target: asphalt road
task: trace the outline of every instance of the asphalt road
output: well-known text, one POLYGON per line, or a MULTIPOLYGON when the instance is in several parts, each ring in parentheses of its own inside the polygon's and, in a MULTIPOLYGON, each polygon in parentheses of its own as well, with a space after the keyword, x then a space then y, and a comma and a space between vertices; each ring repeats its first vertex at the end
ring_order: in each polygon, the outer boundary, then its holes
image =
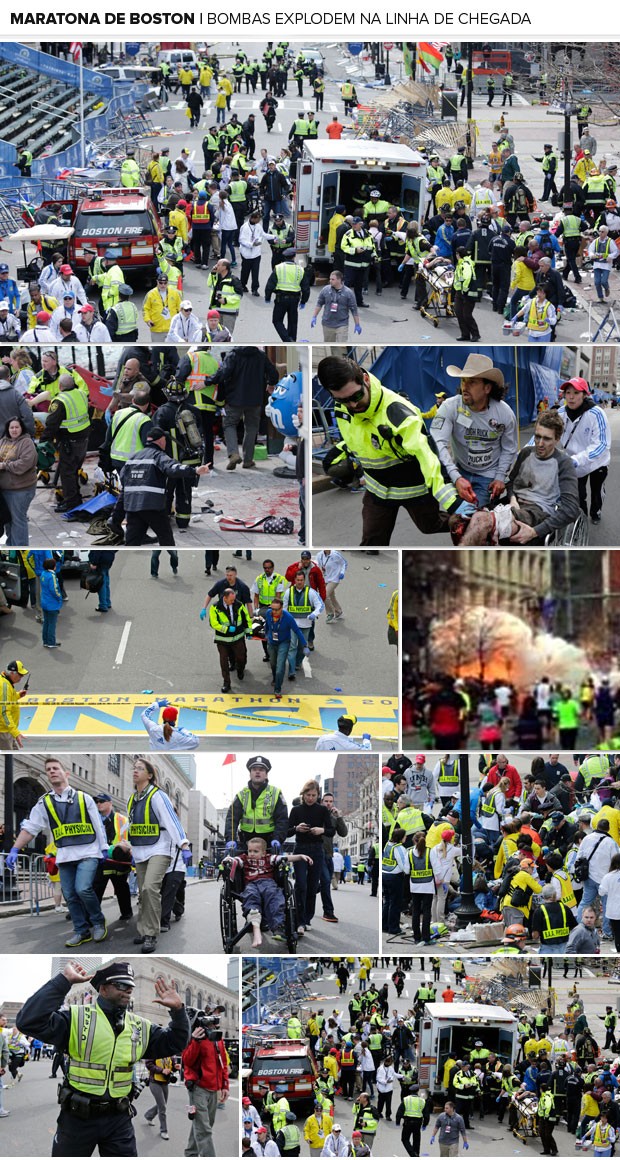
MULTIPOLYGON (((177 576, 172 574, 164 551, 157 580, 150 578, 150 552, 131 549, 119 554, 111 571, 112 611, 105 615, 96 614, 96 597, 86 597, 74 579, 65 581, 69 598, 59 616, 57 636, 63 646, 56 650, 42 649, 40 628, 32 611, 17 609, 9 623, 3 623, 4 649, 20 657, 32 673, 30 693, 51 694, 90 693, 137 693, 147 688, 161 694, 220 691, 221 675, 211 628, 198 619, 208 588, 224 575, 223 568, 233 554, 221 555, 219 570, 209 579, 204 574, 204 554, 194 551, 182 552, 177 576)), ((398 690, 397 650, 387 645, 386 614, 391 594, 398 585, 398 560, 396 552, 378 554, 351 553, 346 578, 338 590, 345 617, 327 626, 323 613, 318 624, 315 650, 295 681, 295 691, 304 696, 342 691, 347 694, 395 696, 398 690)), ((262 645, 249 641, 249 666, 242 686, 232 677, 235 692, 271 694, 270 667, 262 664, 262 645)), ((240 577, 250 585, 260 570, 263 553, 254 553, 254 561, 236 560, 240 577)), ((279 572, 300 558, 297 552, 269 551, 279 572)))
MULTIPOLYGON (((313 496, 313 525, 315 542, 329 531, 339 544, 353 546, 361 541, 363 489, 354 492, 335 487, 326 491, 322 490, 313 496)), ((589 544, 596 547, 613 546, 620 543, 620 506, 613 501, 620 479, 620 412, 617 408, 605 410, 610 426, 612 439, 611 458, 606 488, 607 493, 600 524, 595 525, 589 520, 589 544)), ((419 531, 405 511, 401 508, 391 540, 391 547, 454 548, 454 544, 449 533, 425 535, 419 531)))
MULTIPOLYGON (((348 885, 340 888, 333 896, 335 911, 339 918, 339 924, 323 923, 320 896, 311 930, 299 940, 298 953, 327 955, 337 948, 344 952, 355 946, 363 953, 376 953, 379 949, 379 899, 370 899, 370 886, 348 885)), ((188 879, 185 914, 179 922, 173 922, 171 931, 160 933, 157 950, 160 954, 223 953, 219 914, 221 883, 214 880, 196 881, 188 879)), ((63 953, 65 940, 72 934, 72 927, 65 917, 46 909, 38 916, 22 915, 0 919, 3 949, 5 953, 63 953)), ((140 954, 133 941, 137 933, 136 918, 129 922, 119 922, 118 903, 109 889, 102 905, 108 925, 108 937, 102 947, 107 955, 140 954)), ((266 932, 261 953, 286 953, 285 944, 274 942, 266 932)), ((248 952, 252 944, 249 934, 239 945, 236 953, 248 952)), ((238 906, 239 930, 244 922, 238 906)), ((139 911, 134 898, 134 915, 139 911)), ((91 942, 90 949, 99 949, 91 942)))
MULTIPOLYGON (((512 1137, 505 1122, 500 1126, 495 1117, 488 1116, 481 1122, 477 1116, 471 1120, 472 1128, 468 1134, 471 1156, 494 1157, 509 1155, 524 1157, 541 1155, 539 1139, 523 1142, 512 1137)), ((584 1001, 589 1024, 597 1041, 605 1042, 601 1018, 606 1003, 614 1004, 616 987, 609 981, 613 960, 609 960, 610 970, 604 977, 584 967, 583 978, 577 980, 578 993, 584 1001)), ((397 960, 393 958, 386 970, 386 959, 380 959, 378 968, 372 970, 371 977, 379 989, 387 981, 389 986, 389 1011, 407 1015, 418 986, 432 978, 429 960, 425 960, 425 970, 421 971, 417 954, 413 960, 413 970, 406 971, 406 982, 402 997, 398 1000, 391 979, 397 960)), ((300 1001, 302 1023, 308 1012, 318 1006, 324 1006, 326 1013, 334 1008, 344 1012, 343 1027, 348 1030, 349 1022, 346 1006, 357 986, 353 976, 345 996, 339 996, 337 982, 332 972, 328 971, 320 978, 310 984, 311 999, 300 1001)), ((401 1140, 401 1129, 393 1122, 389 1123, 381 1119, 372 1151, 375 1157, 399 1157, 407 1155, 401 1140)), ((561 967, 553 971, 553 985, 557 992, 556 1011, 561 1014, 564 1010, 569 987, 573 985, 572 970, 568 980, 563 980, 561 967)), ((350 1139, 352 1128, 351 1104, 341 1097, 336 1097, 334 1119, 341 1124, 343 1133, 350 1139)), ((554 1133, 562 1157, 574 1156, 574 1137, 568 1136, 563 1125, 554 1133)), ((430 1139, 436 1118, 435 1113, 422 1137, 421 1157, 439 1156, 437 1140, 431 1147, 430 1139)), ((449 981, 454 988, 454 975, 446 961, 446 968, 441 970, 440 988, 449 981)), ((479 959, 466 961, 467 975, 475 975, 481 963, 479 959)), ((395 1087, 392 1116, 395 1117, 399 1101, 399 1083, 395 1087)), ((552 1028, 556 1035, 563 1029, 557 1018, 552 1028)), ((459 1151, 463 1154, 462 1144, 459 1151)))
MULTIPOLYGON (((384 342, 388 331, 392 342, 413 341, 426 344, 454 343, 460 333, 455 319, 442 319, 437 329, 411 309, 414 302, 402 302, 396 289, 388 289, 378 299, 371 284, 367 311, 362 312, 363 342, 384 342)), ((547 139, 556 142, 560 121, 548 122, 547 110, 516 94, 514 108, 504 110, 506 122, 514 134, 522 172, 535 194, 541 192, 540 163, 535 160, 547 139)), ((169 103, 151 116, 161 135, 149 137, 141 143, 147 149, 169 145, 173 159, 187 147, 197 176, 203 172, 202 140, 205 128, 215 122, 214 98, 206 102, 200 129, 188 130, 184 103, 173 93, 169 103)), ((237 113, 241 122, 252 112, 256 117, 256 156, 263 146, 275 154, 288 143, 288 133, 300 109, 313 110, 315 102, 306 83, 302 99, 296 97, 296 83, 289 78, 288 94, 280 102, 273 131, 268 135, 259 107, 263 92, 235 95, 230 110, 237 113)), ((344 119, 340 85, 346 78, 355 81, 362 103, 372 105, 379 90, 365 86, 373 75, 371 67, 363 62, 364 76, 359 76, 360 60, 347 57, 338 43, 320 44, 326 63, 326 86, 323 112, 318 114, 319 137, 325 139, 325 127, 335 114, 344 119)), ((271 321, 272 308, 262 299, 245 295, 235 330, 234 341, 271 341, 277 336, 271 321)), ((588 305, 593 297, 592 274, 588 274, 579 291, 580 309, 566 313, 558 331, 558 341, 574 343, 594 332, 597 324, 588 324, 588 305)), ((474 94, 473 116, 479 126, 479 154, 469 178, 475 184, 487 175, 483 157, 489 149, 499 115, 498 107, 488 109, 484 95, 474 94)), ((209 304, 206 288, 207 272, 195 269, 190 261, 184 279, 184 295, 192 300, 195 312, 204 320, 209 304)), ((513 337, 502 334, 502 320, 492 312, 490 301, 484 300, 476 306, 476 317, 483 342, 513 343, 513 337)), ((311 311, 320 287, 313 289, 308 307, 299 315, 298 341, 320 340, 320 328, 310 330, 311 311)), ((596 127, 600 153, 614 151, 611 128, 596 127)), ((214 44, 224 68, 230 69, 234 58, 229 41, 214 44)), ((270 270, 270 251, 266 242, 263 247, 261 271, 261 295, 270 270)), ((12 274, 21 257, 21 250, 3 240, 3 250, 8 251, 12 274)), ((249 57, 262 55, 266 41, 243 43, 249 57)), ((391 56, 393 80, 398 78, 401 56, 397 49, 391 56)), ((620 292, 620 275, 612 274, 612 298, 620 292)), ((148 339, 148 330, 141 320, 140 340, 148 339)), ((134 299, 140 310, 144 295, 140 289, 134 299)), ((542 208, 554 212, 550 203, 542 208)), ((603 317, 596 306, 593 314, 603 317)))
MULTIPOLYGON (((56 1096, 58 1083, 50 1079, 50 1060, 29 1061, 19 1073, 21 1080, 4 1092, 4 1108, 10 1113, 2 1124, 2 1151, 5 1156, 22 1157, 26 1148, 30 1156, 50 1156, 58 1111, 56 1096)), ((183 1155, 189 1133, 189 1123, 185 1109, 188 1097, 184 1084, 178 1083, 170 1087, 167 1113, 169 1141, 160 1139, 158 1119, 154 1128, 144 1120, 144 1113, 154 1105, 148 1088, 144 1089, 137 1102, 137 1114, 133 1122, 139 1156, 167 1157, 183 1155)), ((214 1138, 219 1156, 236 1155, 238 1147, 239 1084, 233 1080, 230 1095, 223 1109, 217 1111, 214 1138)), ((11 1079, 7 1072, 5 1082, 11 1079)))

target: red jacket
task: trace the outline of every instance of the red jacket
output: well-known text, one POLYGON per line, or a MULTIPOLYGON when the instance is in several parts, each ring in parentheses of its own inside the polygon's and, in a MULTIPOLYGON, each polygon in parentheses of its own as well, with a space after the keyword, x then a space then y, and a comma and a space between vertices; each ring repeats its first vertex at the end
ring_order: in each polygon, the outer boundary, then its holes
POLYGON ((516 768, 509 763, 504 770, 500 772, 497 765, 494 765, 489 772, 485 784, 491 787, 497 785, 501 777, 507 777, 510 781, 510 788, 507 795, 509 797, 517 798, 521 795, 522 789, 522 785, 521 778, 516 768))
MULTIPOLYGON (((312 563, 309 572, 309 582, 311 587, 317 591, 322 601, 325 601, 326 595, 326 588, 322 570, 314 563, 312 563)), ((295 573, 301 568, 301 560, 287 567, 285 578, 292 585, 294 581, 295 573)))
POLYGON ((182 1054, 185 1079, 193 1081, 206 1090, 210 1091, 229 1090, 229 1079, 225 1046, 222 1040, 215 1043, 207 1039, 201 1040, 191 1039, 189 1044, 182 1054))

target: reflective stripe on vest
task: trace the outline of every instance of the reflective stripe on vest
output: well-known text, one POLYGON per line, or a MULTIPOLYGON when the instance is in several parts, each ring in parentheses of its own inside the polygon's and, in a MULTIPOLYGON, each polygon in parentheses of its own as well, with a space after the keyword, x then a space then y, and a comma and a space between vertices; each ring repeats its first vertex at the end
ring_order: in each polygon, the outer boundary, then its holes
POLYGON ((115 413, 112 420, 112 435, 111 454, 114 459, 125 462, 138 451, 144 449, 144 442, 141 437, 140 433, 145 424, 150 422, 149 416, 138 409, 128 417, 124 409, 115 413), (117 437, 116 431, 123 420, 120 432, 117 437))
POLYGON ((559 903, 562 913, 564 926, 557 928, 551 928, 548 910, 546 906, 541 905, 540 909, 545 918, 545 928, 541 933, 542 940, 545 941, 555 938, 564 939, 568 939, 570 931, 567 924, 566 909, 562 902, 559 903))
POLYGON ((415 869, 414 860, 414 854, 412 848, 409 852, 410 878, 420 882, 428 882, 432 881, 434 877, 434 873, 430 863, 430 854, 427 849, 425 859, 425 867, 420 870, 415 869))
POLYGON ((414 1095, 406 1095, 403 1101, 404 1116, 410 1118, 422 1118, 425 1106, 425 1100, 418 1096, 414 1095))
POLYGON ((194 394, 194 405, 200 410, 215 410, 215 400, 217 396, 217 384, 205 384, 205 376, 214 374, 218 368, 218 364, 214 356, 206 352, 198 351, 191 354, 191 362, 192 370, 185 382, 186 389, 194 394))
POLYGON ((563 229, 563 234, 565 239, 580 236, 581 219, 575 215, 566 215, 561 218, 563 229))
POLYGON ((313 611, 313 607, 310 602, 309 593, 310 589, 307 585, 303 590, 303 594, 298 590, 293 587, 289 590, 289 600, 288 609, 289 613, 295 617, 304 617, 308 615, 313 611), (295 595, 302 595, 302 603, 294 603, 295 595))
POLYGON ((447 767, 445 762, 440 762, 440 771, 438 781, 438 785, 454 785, 459 783, 459 762, 457 758, 452 767, 453 771, 451 774, 447 772, 447 767))
POLYGON ((300 267, 293 263, 280 263, 275 269, 277 280, 276 287, 276 291, 291 293, 300 293, 304 272, 300 267))
POLYGON ((261 574, 256 580, 256 584, 258 591, 259 604, 262 606, 268 606, 276 594, 279 586, 286 583, 285 577, 275 572, 268 578, 265 573, 261 574))
POLYGON ((160 835, 160 826, 155 816, 152 823, 150 810, 151 800, 159 788, 153 785, 144 798, 138 799, 134 793, 130 798, 128 804, 128 816, 129 820, 128 839, 132 845, 141 846, 152 845, 156 843, 160 835))
POLYGON ((400 844, 388 841, 385 846, 383 851, 382 864, 383 868, 389 868, 397 866, 397 861, 393 855, 393 850, 400 844))
POLYGON ((116 1036, 108 1017, 95 1006, 72 1005, 70 1011, 71 1020, 68 1049, 69 1059, 67 1079, 73 1089, 101 1098, 109 1093, 112 1098, 121 1098, 130 1095, 135 1064, 145 1055, 150 1033, 150 1022, 127 1012, 122 1031, 116 1036))
POLYGON ((542 317, 539 317, 537 304, 534 300, 530 306, 527 322, 528 329, 540 332, 544 332, 548 330, 550 325, 547 318, 550 303, 546 301, 543 302, 543 308, 542 317))
POLYGON ((116 331, 116 337, 130 333, 138 327, 138 312, 136 306, 130 302, 119 302, 112 309, 118 320, 116 331))
POLYGON ((75 387, 70 390, 60 392, 59 397, 64 406, 65 417, 61 424, 60 429, 75 435, 91 426, 88 411, 88 399, 79 387, 75 387))
POLYGON ((268 785, 259 795, 253 805, 249 787, 244 787, 237 795, 243 810, 243 815, 238 827, 242 831, 260 834, 272 831, 274 827, 273 816, 275 808, 280 796, 280 791, 275 787, 268 785))
POLYGON ((484 800, 481 809, 481 814, 487 817, 498 816, 499 818, 499 814, 495 807, 495 800, 498 790, 492 790, 487 799, 484 800))
POLYGON ((71 802, 55 802, 51 793, 46 795, 43 799, 43 804, 50 820, 50 827, 53 840, 59 848, 88 844, 95 840, 95 829, 88 815, 83 791, 77 791, 71 802), (61 820, 60 813, 64 815, 61 820))

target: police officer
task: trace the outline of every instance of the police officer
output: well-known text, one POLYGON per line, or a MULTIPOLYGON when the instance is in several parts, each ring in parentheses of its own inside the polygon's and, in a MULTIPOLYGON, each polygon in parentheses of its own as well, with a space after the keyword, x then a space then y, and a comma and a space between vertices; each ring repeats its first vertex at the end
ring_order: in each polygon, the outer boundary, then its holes
POLYGON ((563 280, 568 280, 568 274, 572 271, 576 285, 582 282, 582 278, 576 260, 581 244, 581 235, 585 228, 585 223, 580 214, 573 212, 573 203, 565 203, 556 230, 556 237, 563 240, 566 263, 562 274, 563 280))
POLYGON ((325 82, 322 72, 315 79, 313 83, 313 87, 315 99, 315 111, 323 110, 323 106, 325 87, 325 82))
POLYGON ((309 136, 309 126, 308 119, 303 111, 298 114, 292 125, 289 134, 289 142, 293 142, 298 148, 302 148, 304 142, 309 136))
POLYGON ((150 390, 146 383, 135 389, 130 406, 118 408, 112 416, 103 450, 109 449, 111 467, 119 472, 127 461, 138 451, 144 448, 147 436, 153 424, 151 418, 151 399, 150 390))
POLYGON ((363 290, 366 284, 370 265, 375 259, 377 255, 373 238, 365 228, 361 217, 354 217, 351 228, 343 234, 340 243, 340 247, 344 257, 344 263, 345 285, 354 290, 358 308, 369 308, 363 300, 363 290))
POLYGON ((284 252, 290 249, 294 239, 294 233, 292 227, 286 224, 284 217, 281 213, 276 213, 273 218, 273 224, 270 233, 269 244, 272 252, 271 265, 272 271, 282 260, 284 252))
POLYGON ((514 84, 514 79, 511 73, 507 72, 503 77, 502 90, 503 94, 502 103, 502 109, 506 104, 507 99, 511 108, 513 103, 512 97, 514 84))
POLYGON ((283 260, 274 267, 265 287, 265 301, 269 303, 271 295, 275 293, 275 301, 272 316, 273 325, 283 342, 291 342, 297 339, 298 311, 304 308, 310 294, 310 283, 307 269, 303 269, 293 261, 296 251, 291 248, 284 251, 282 255, 283 260))
POLYGON ((274 842, 278 850, 286 839, 288 826, 288 808, 280 789, 269 784, 269 774, 271 770, 271 762, 266 757, 258 755, 248 759, 246 766, 249 772, 249 781, 236 795, 228 810, 225 822, 224 833, 227 844, 233 842, 245 846, 251 837, 261 837, 270 845, 274 842))
POLYGON ((487 102, 487 106, 491 107, 495 96, 495 79, 492 74, 487 77, 487 83, 486 81, 488 99, 487 102))
POLYGON ((140 186, 140 172, 138 164, 135 159, 135 150, 129 149, 126 156, 121 165, 120 177, 121 181, 121 186, 131 188, 136 188, 140 186))
POLYGON ((143 542, 149 527, 157 534, 159 547, 175 547, 175 542, 167 509, 167 480, 188 479, 193 486, 199 481, 196 477, 209 473, 208 465, 196 466, 177 462, 165 453, 166 433, 160 426, 153 426, 147 435, 145 448, 131 457, 121 471, 122 490, 120 499, 127 513, 127 526, 125 543, 130 546, 140 546, 143 542))
POLYGON ((444 479, 439 460, 429 444, 419 410, 400 396, 384 388, 380 381, 346 357, 330 356, 318 363, 319 383, 332 395, 335 403, 335 415, 341 438, 324 464, 327 474, 331 465, 353 454, 364 469, 366 484, 363 506, 363 545, 388 544, 395 525, 399 507, 404 506, 417 527, 424 532, 437 531, 442 525, 441 512, 449 514, 458 509, 460 502, 452 485, 444 479))
POLYGON ((404 1095, 397 1111, 396 1123, 402 1122, 401 1140, 404 1148, 408 1155, 416 1157, 420 1155, 421 1132, 424 1121, 426 1101, 419 1093, 419 1085, 413 1085, 409 1090, 409 1094, 404 1095))
POLYGON ((275 1133, 275 1142, 280 1152, 280 1156, 291 1156, 298 1157, 301 1153, 301 1145, 302 1137, 300 1131, 295 1122, 297 1118, 294 1112, 286 1111, 286 1123, 275 1133))
POLYGON ((480 338, 479 328, 473 316, 478 295, 476 271, 473 259, 467 253, 465 247, 459 246, 456 251, 457 260, 454 275, 453 286, 455 293, 454 308, 461 333, 457 341, 477 342, 480 338))
POLYGON ((131 286, 124 282, 118 287, 119 301, 110 308, 106 315, 105 320, 112 342, 135 342, 138 338, 139 315, 136 305, 129 300, 134 292, 131 286))
POLYGON ((217 385, 208 381, 220 367, 218 361, 209 351, 193 350, 181 358, 176 371, 177 382, 183 385, 202 434, 203 442, 203 463, 212 465, 214 454, 214 418, 221 409, 224 403, 217 401, 217 385))
MULTIPOLYGON (((209 622, 215 633, 215 643, 218 649, 223 684, 220 692, 225 693, 231 690, 230 677, 231 670, 235 669, 239 680, 243 681, 247 660, 247 650, 245 638, 252 633, 252 625, 246 605, 237 598, 234 588, 225 588, 217 602, 211 604, 208 612, 209 622)), ((207 609, 201 609, 201 620, 207 616, 207 609)))
POLYGON ((120 287, 124 282, 124 275, 120 266, 116 264, 116 252, 110 249, 104 253, 101 263, 103 272, 91 276, 91 281, 101 289, 101 308, 106 313, 120 301, 120 287))
POLYGON ((79 473, 87 453, 89 432, 91 427, 88 397, 81 388, 77 386, 71 374, 63 372, 58 379, 59 393, 50 405, 45 430, 46 436, 55 441, 59 452, 59 469, 63 498, 55 507, 55 511, 61 512, 69 511, 83 503, 79 487, 79 473))
POLYGON ((16 168, 20 171, 20 176, 23 178, 31 176, 31 169, 33 161, 33 154, 29 146, 22 147, 22 148, 18 155, 17 160, 14 164, 16 168))
POLYGON ((170 1010, 171 1019, 165 1030, 129 1010, 135 985, 133 968, 129 962, 113 962, 90 975, 78 962, 72 961, 26 1001, 16 1018, 24 1034, 40 1038, 68 1056, 67 1072, 59 1091, 60 1112, 52 1147, 52 1156, 91 1156, 97 1147, 101 1155, 138 1156, 132 1118, 136 1114, 131 1099, 134 1092, 134 1066, 140 1059, 173 1056, 181 1053, 189 1041, 190 1027, 180 994, 160 977, 155 980, 155 1003, 170 1010), (66 1003, 72 986, 88 984, 98 995, 96 1004, 66 1003))
POLYGON ((52 790, 41 796, 23 823, 6 860, 7 869, 13 872, 20 852, 43 831, 49 831, 57 848, 56 858, 62 890, 75 931, 65 944, 71 948, 92 940, 102 942, 107 936, 107 929, 100 902, 92 888, 99 859, 108 855, 108 845, 104 828, 92 797, 69 786, 69 774, 56 758, 48 757, 45 762, 45 772, 52 790))
POLYGON ((558 157, 551 144, 545 144, 541 167, 544 179, 544 186, 541 201, 545 202, 558 193, 555 181, 555 176, 557 171, 558 157))

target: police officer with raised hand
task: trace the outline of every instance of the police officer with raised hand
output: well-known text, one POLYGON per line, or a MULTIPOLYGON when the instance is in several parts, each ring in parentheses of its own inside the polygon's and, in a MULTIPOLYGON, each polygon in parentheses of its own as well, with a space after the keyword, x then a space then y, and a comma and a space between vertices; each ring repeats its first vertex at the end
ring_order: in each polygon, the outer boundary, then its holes
POLYGON ((131 1101, 134 1094, 134 1067, 141 1058, 158 1058, 180 1054, 190 1040, 190 1024, 180 995, 159 976, 155 981, 156 1003, 170 1010, 170 1022, 165 1030, 129 1010, 135 983, 133 968, 129 962, 113 962, 91 975, 78 962, 70 961, 64 969, 29 998, 18 1013, 16 1022, 23 1034, 39 1038, 68 1056, 68 1068, 59 1092, 60 1111, 52 1147, 52 1156, 91 1156, 97 1147, 101 1156, 138 1156, 132 1120, 135 1110, 131 1101), (87 984, 98 993, 96 1004, 67 1003, 67 997, 73 985, 87 984))
POLYGON ((70 787, 68 774, 59 759, 49 756, 45 761, 45 772, 52 789, 38 800, 27 819, 22 822, 22 827, 6 860, 6 869, 14 871, 20 853, 41 831, 49 831, 57 848, 56 858, 62 890, 74 928, 74 934, 64 944, 71 948, 92 940, 102 942, 107 937, 107 928, 101 906, 93 885, 99 861, 108 855, 108 843, 104 827, 93 798, 88 794, 70 787))

